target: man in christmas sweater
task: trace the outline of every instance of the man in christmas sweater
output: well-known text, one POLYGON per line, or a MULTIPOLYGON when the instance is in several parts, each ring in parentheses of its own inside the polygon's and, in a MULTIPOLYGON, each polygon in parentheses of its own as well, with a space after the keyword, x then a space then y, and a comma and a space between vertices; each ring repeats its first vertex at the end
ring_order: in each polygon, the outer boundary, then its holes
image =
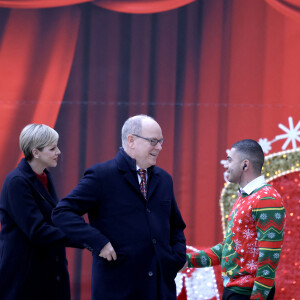
POLYGON ((261 147, 256 141, 247 139, 238 142, 233 145, 227 158, 228 178, 230 182, 239 184, 242 188, 240 196, 235 203, 229 216, 225 241, 209 249, 203 250, 193 254, 187 254, 188 267, 206 267, 221 264, 224 283, 223 300, 264 299, 270 300, 274 299, 275 289, 275 273, 280 258, 285 220, 285 211, 281 197, 275 189, 265 182, 264 176, 261 176, 261 171, 264 161, 264 155, 261 147))

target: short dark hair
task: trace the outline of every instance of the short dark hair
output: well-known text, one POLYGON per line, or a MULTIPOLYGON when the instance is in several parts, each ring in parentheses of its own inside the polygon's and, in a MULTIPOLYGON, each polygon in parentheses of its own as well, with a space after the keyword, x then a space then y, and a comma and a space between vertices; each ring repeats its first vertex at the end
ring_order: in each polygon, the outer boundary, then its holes
POLYGON ((233 144, 232 147, 236 149, 243 157, 243 159, 248 159, 251 163, 255 171, 260 173, 263 165, 264 163, 264 153, 259 143, 254 140, 250 139, 244 139, 233 144))

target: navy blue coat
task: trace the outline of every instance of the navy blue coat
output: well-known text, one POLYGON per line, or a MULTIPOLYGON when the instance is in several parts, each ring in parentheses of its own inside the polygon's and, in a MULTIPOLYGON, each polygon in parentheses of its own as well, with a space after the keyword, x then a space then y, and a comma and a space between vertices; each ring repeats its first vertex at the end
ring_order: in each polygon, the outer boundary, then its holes
POLYGON ((70 299, 69 276, 67 269, 67 263, 64 245, 67 239, 64 233, 52 224, 51 214, 58 201, 51 177, 49 172, 45 169, 48 179, 49 193, 42 183, 33 172, 30 166, 25 159, 22 159, 17 168, 10 173, 6 178, 2 189, 0 201, 0 218, 1 222, 0 243, 0 300, 66 300, 70 299))
POLYGON ((158 286, 161 300, 176 300, 176 288, 174 280, 177 273, 187 260, 185 256, 186 250, 185 239, 183 231, 185 226, 175 201, 171 176, 160 168, 155 166, 148 169, 148 202, 144 199, 139 187, 136 169, 136 161, 131 159, 122 148, 114 159, 101 164, 97 164, 86 170, 84 176, 77 186, 68 196, 61 200, 53 212, 52 216, 54 223, 62 229, 70 239, 85 246, 93 255, 92 282, 92 300, 157 300, 158 286), (99 252, 110 241, 117 255, 117 261, 108 261, 98 256, 99 252), (89 224, 85 223, 81 216, 88 211, 89 224))

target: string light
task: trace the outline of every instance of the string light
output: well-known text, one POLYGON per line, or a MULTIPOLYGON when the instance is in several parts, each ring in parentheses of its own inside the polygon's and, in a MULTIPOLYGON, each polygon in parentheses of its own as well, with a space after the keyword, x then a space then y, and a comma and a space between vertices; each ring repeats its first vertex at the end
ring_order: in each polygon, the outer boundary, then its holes
MULTIPOLYGON (((214 270, 211 266, 207 268, 188 268, 182 272, 178 273, 175 279, 177 290, 177 297, 181 292, 184 284, 185 285, 187 297, 188 300, 211 299, 215 299, 220 300, 220 297, 215 276, 214 270)), ((200 250, 191 246, 187 246, 187 252, 190 253, 197 252, 200 250)))

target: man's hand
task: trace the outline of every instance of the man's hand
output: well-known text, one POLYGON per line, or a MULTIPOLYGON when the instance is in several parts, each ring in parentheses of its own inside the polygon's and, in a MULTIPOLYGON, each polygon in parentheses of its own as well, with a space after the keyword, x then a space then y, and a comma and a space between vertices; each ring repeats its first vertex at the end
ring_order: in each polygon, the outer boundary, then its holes
POLYGON ((117 258, 117 256, 115 251, 110 242, 106 244, 102 249, 99 254, 99 256, 104 258, 108 260, 109 261, 118 259, 117 258))

